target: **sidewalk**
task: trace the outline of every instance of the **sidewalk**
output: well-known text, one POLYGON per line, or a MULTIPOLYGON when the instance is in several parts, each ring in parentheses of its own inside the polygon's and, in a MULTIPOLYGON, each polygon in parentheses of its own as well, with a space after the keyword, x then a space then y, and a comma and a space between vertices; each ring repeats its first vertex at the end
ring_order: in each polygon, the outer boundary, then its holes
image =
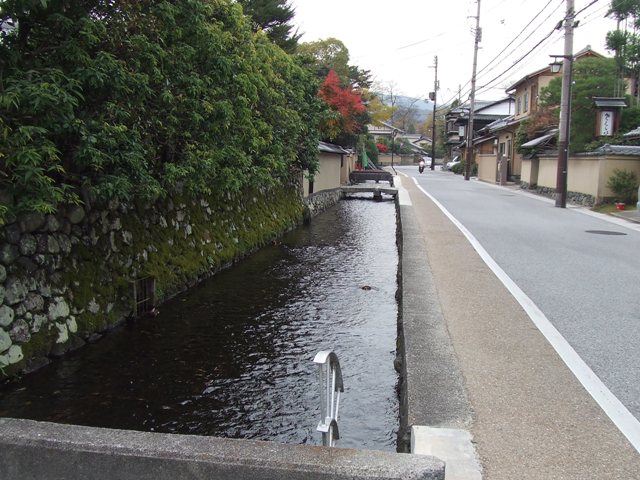
MULTIPOLYGON (((430 330, 447 334, 456 362, 455 368, 470 408, 470 420, 465 419, 464 402, 453 421, 451 415, 438 418, 439 407, 430 405, 431 394, 425 392, 423 409, 433 412, 425 426, 469 428, 481 464, 483 478, 488 480, 517 479, 640 479, 640 456, 586 392, 516 301, 455 226, 430 199, 421 192, 409 178, 401 176, 399 182, 407 198, 401 209, 403 235, 419 232, 423 240, 422 261, 433 280, 433 298, 429 300, 421 317, 424 325, 423 335, 430 337, 430 330)), ((417 269, 403 270, 403 286, 412 282, 417 269)), ((458 385, 453 379, 447 378, 443 385, 458 385)), ((453 390, 452 399, 460 398, 460 393, 453 390)), ((448 472, 454 460, 449 460, 448 472)))

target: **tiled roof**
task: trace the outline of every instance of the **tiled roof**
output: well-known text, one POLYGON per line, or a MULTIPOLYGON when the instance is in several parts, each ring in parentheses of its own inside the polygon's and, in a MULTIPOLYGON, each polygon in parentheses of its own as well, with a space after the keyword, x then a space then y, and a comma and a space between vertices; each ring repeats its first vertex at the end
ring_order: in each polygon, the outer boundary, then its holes
POLYGON ((536 138, 525 143, 520 146, 526 148, 536 147, 537 146, 544 145, 554 138, 557 135, 558 131, 556 128, 549 133, 545 135, 536 138))
POLYGON ((611 145, 607 144, 595 150, 593 153, 601 155, 604 154, 609 154, 625 156, 640 156, 640 146, 616 145, 611 145))
POLYGON ((326 153, 344 154, 348 154, 350 152, 349 151, 338 145, 328 143, 320 141, 319 144, 319 150, 326 153))
POLYGON ((623 137, 627 138, 630 137, 640 137, 640 125, 639 127, 624 134, 623 137))

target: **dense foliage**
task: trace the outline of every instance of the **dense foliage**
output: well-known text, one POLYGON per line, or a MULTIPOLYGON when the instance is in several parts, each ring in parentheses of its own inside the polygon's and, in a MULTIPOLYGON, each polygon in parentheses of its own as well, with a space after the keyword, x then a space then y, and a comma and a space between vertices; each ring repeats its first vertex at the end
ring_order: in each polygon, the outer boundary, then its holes
POLYGON ((294 8, 289 4, 289 0, 237 0, 243 7, 244 13, 251 18, 252 26, 254 31, 262 30, 266 33, 270 40, 290 54, 296 50, 301 34, 294 30, 290 22, 293 20, 295 13, 294 8))
POLYGON ((80 190, 89 190, 101 199, 159 198, 181 189, 194 194, 232 191, 275 184, 287 178, 294 169, 317 169, 318 116, 321 109, 317 78, 260 33, 254 35, 239 5, 226 0, 14 0, 3 0, 0 13, 0 191, 11 194, 13 211, 53 211, 60 202, 78 201, 80 190))
POLYGON ((319 94, 322 99, 330 108, 329 112, 323 119, 321 126, 321 130, 324 136, 333 141, 341 138, 350 137, 363 132, 364 127, 361 121, 361 115, 365 113, 366 109, 360 94, 349 86, 345 87, 341 87, 339 76, 332 70, 330 70, 320 89, 319 94))
MULTIPOLYGON (((615 53, 616 64, 618 71, 618 79, 616 95, 620 96, 624 89, 624 78, 628 76, 632 78, 637 82, 640 77, 640 36, 637 31, 640 27, 640 0, 616 0, 611 2, 607 16, 615 19, 618 24, 618 28, 607 33, 606 40, 607 49, 615 53)), ((636 97, 640 99, 640 92, 636 92, 636 97)))
POLYGON ((373 96, 369 90, 372 82, 370 71, 349 64, 349 52, 343 42, 335 38, 321 40, 300 44, 297 50, 297 55, 306 61, 323 83, 319 94, 328 108, 324 110, 321 125, 321 138, 325 141, 338 144, 347 147, 354 147, 362 142, 358 137, 366 132, 366 126, 371 120, 369 113, 373 96))
MULTIPOLYGON (((597 145, 593 143, 595 133, 596 111, 593 97, 609 97, 614 96, 616 81, 615 60, 610 58, 585 58, 574 64, 573 69, 573 81, 571 89, 571 107, 570 146, 571 151, 578 152, 597 145)), ((558 125, 558 119, 562 81, 561 76, 552 80, 547 87, 540 92, 541 98, 541 107, 519 131, 517 141, 519 145, 541 134, 546 129, 558 125)), ((620 127, 622 131, 638 126, 633 124, 638 118, 638 107, 630 107, 623 109, 620 127)))
POLYGON ((634 172, 626 170, 615 169, 613 173, 607 181, 607 187, 613 191, 616 196, 616 201, 627 203, 633 203, 637 197, 638 187, 638 178, 634 172))

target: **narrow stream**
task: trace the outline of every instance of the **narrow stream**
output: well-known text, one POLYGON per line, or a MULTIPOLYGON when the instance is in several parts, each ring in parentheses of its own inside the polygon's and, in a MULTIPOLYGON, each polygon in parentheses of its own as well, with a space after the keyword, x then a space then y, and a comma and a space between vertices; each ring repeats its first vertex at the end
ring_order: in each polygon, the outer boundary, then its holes
POLYGON ((316 366, 312 361, 317 350, 332 349, 339 355, 346 389, 341 399, 338 446, 395 451, 398 420, 397 375, 393 367, 395 353, 398 307, 396 301, 398 260, 395 205, 392 201, 374 202, 369 199, 346 200, 280 240, 184 294, 160 306, 160 315, 125 325, 94 344, 23 378, 20 382, 0 387, 0 416, 123 429, 267 440, 298 444, 321 444, 321 435, 314 430, 319 420, 319 401, 316 366))

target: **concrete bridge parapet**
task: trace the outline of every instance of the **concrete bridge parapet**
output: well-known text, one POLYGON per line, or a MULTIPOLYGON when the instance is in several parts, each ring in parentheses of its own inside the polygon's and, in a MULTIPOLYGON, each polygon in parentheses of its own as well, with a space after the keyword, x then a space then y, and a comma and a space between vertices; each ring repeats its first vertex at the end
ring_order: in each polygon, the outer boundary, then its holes
POLYGON ((142 432, 59 424, 20 419, 2 418, 0 422, 0 470, 3 480, 111 480, 115 479, 124 480, 220 480, 232 478, 239 480, 345 480, 366 479, 444 480, 444 463, 432 456, 400 454, 387 452, 295 445, 287 445, 270 442, 142 432))

